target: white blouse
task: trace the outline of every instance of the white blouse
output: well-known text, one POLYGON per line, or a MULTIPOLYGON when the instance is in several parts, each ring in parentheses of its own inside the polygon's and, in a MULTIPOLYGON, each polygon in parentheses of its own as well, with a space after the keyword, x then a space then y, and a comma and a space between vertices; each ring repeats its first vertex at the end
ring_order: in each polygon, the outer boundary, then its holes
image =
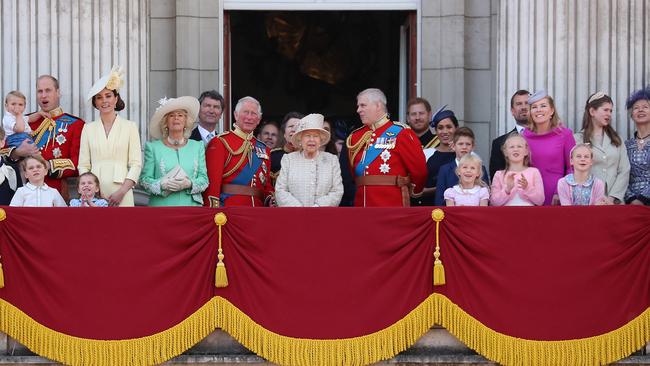
POLYGON ((18 188, 10 203, 10 206, 27 207, 67 207, 67 205, 59 192, 55 189, 50 187, 45 184, 39 187, 26 182, 25 186, 18 188))
POLYGON ((343 194, 343 186, 339 161, 335 155, 325 152, 321 152, 313 159, 306 159, 301 151, 283 155, 281 162, 281 170, 275 186, 275 195, 278 206, 308 207, 331 206, 338 206, 343 194))

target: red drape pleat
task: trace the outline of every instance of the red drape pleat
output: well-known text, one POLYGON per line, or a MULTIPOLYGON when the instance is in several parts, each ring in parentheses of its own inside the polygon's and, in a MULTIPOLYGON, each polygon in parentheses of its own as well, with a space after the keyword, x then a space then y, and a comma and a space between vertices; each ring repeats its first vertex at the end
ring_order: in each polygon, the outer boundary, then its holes
POLYGON ((0 223, 0 253, 4 271, 6 287, 0 290, 0 296, 46 327, 73 336, 95 339, 123 339, 147 336, 167 329, 185 319, 212 297, 214 284, 214 261, 217 245, 217 233, 212 210, 199 208, 190 209, 102 208, 69 209, 46 208, 8 208, 6 220, 0 223))

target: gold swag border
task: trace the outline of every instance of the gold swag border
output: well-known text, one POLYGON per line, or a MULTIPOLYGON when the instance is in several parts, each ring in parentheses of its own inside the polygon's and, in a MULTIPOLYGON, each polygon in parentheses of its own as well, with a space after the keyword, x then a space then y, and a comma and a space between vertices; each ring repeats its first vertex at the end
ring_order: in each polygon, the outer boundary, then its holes
POLYGON ((534 341, 508 336, 488 328, 441 294, 432 294, 403 318, 387 328, 367 335, 351 338, 326 340, 293 338, 277 334, 262 327, 223 297, 213 298, 182 322, 162 332, 141 338, 121 340, 96 340, 73 337, 47 328, 4 300, 0 298, 0 329, 39 355, 70 365, 151 365, 164 362, 184 352, 217 328, 221 328, 258 355, 276 364, 301 366, 324 365, 358 365, 369 364, 393 357, 413 344, 435 324, 439 324, 481 355, 504 365, 600 365, 620 360, 639 349, 650 340, 650 308, 620 328, 598 336, 573 340, 553 341, 534 341))

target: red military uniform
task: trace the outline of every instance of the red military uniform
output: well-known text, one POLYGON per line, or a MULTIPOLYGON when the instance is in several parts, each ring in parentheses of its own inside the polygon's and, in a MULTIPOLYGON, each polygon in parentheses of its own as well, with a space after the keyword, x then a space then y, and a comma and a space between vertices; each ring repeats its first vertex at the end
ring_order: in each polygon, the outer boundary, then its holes
POLYGON ((83 120, 75 116, 63 112, 62 108, 59 107, 49 112, 52 118, 48 119, 41 118, 29 124, 33 132, 34 142, 39 149, 44 159, 50 163, 50 170, 44 182, 49 186, 55 188, 65 196, 67 192, 62 183, 65 178, 79 175, 77 169, 79 155, 81 134, 84 124, 83 120))
POLYGON ((207 147, 206 154, 206 163, 209 182, 209 186, 204 193, 204 205, 212 207, 229 206, 262 206, 269 201, 273 194, 273 189, 270 177, 270 150, 262 143, 256 140, 252 134, 247 134, 237 128, 235 130, 226 132, 211 140, 207 147))
POLYGON ((414 191, 421 192, 425 182, 427 174, 426 162, 419 139, 415 133, 408 127, 399 123, 392 122, 386 116, 371 126, 365 126, 353 131, 347 140, 347 145, 351 170, 357 186, 354 206, 366 207, 409 206, 409 184, 415 184, 414 191))

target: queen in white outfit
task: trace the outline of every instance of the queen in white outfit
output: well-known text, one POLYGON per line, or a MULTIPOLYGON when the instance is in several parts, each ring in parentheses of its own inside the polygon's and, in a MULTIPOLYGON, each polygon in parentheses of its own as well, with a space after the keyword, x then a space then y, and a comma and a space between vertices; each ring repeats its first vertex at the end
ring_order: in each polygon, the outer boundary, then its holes
POLYGON ((319 150, 321 146, 325 145, 330 139, 330 133, 323 128, 324 118, 321 114, 309 114, 300 120, 297 131, 292 138, 293 146, 299 146, 299 150, 283 156, 281 163, 281 170, 275 186, 275 194, 277 205, 283 207, 309 207, 338 206, 343 194, 343 188, 339 161, 335 155, 319 150))

